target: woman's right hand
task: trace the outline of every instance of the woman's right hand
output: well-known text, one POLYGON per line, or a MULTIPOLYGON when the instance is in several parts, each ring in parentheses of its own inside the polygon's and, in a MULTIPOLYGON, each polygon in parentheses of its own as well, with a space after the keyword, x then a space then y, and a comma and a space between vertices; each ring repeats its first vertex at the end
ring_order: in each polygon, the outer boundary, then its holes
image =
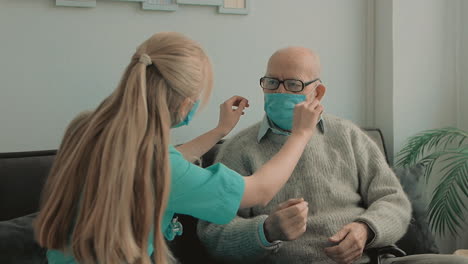
POLYGON ((314 132, 319 119, 324 109, 319 100, 315 98, 314 100, 310 101, 305 101, 300 103, 295 106, 294 113, 293 127, 291 132, 293 136, 294 135, 304 136, 310 139, 314 132))
POLYGON ((222 135, 225 136, 236 126, 242 115, 244 115, 244 110, 250 106, 247 99, 241 96, 233 96, 220 105, 220 113, 218 125, 216 129, 221 132, 222 135))

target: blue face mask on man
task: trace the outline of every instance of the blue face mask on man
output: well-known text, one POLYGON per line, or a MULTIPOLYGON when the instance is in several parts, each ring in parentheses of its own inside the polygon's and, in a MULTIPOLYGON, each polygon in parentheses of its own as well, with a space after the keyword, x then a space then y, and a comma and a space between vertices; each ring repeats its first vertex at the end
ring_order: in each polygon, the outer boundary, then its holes
POLYGON ((194 104, 191 109, 187 115, 184 120, 183 120, 179 123, 173 126, 172 128, 177 128, 186 125, 188 125, 193 118, 193 117, 197 111, 200 103, 200 100, 197 100, 194 104))
POLYGON ((277 93, 264 93, 264 109, 269 119, 276 125, 284 130, 291 131, 293 123, 294 115, 294 111, 295 105, 302 102, 306 100, 307 95, 301 94, 277 93))

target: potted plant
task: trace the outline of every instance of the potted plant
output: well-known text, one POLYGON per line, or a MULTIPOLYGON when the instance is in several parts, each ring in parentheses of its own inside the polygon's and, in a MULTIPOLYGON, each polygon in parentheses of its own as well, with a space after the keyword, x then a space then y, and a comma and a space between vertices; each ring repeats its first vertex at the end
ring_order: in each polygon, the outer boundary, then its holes
POLYGON ((468 198, 468 132, 457 128, 449 127, 424 131, 410 138, 397 155, 397 167, 408 167, 421 162, 425 167, 424 177, 427 183, 431 177, 435 164, 440 170, 441 176, 432 194, 428 208, 428 219, 432 230, 439 235, 445 234, 447 229, 453 235, 458 235, 457 230, 462 229, 462 224, 466 221, 463 216, 468 209, 467 205, 463 203, 463 199, 468 198))

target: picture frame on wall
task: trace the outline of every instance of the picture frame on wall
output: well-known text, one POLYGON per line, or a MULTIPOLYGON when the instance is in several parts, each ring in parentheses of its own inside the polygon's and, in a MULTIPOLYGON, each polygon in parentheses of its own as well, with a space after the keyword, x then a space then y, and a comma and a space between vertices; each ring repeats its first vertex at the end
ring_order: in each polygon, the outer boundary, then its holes
MULTIPOLYGON (((142 9, 147 10, 167 11, 176 11, 178 8, 178 4, 177 6, 176 0, 144 0, 146 1, 142 1, 142 9)), ((122 0, 125 1, 132 1, 130 0, 122 0)))
MULTIPOLYGON (((113 1, 130 2, 140 2, 142 5, 142 9, 146 10, 169 11, 176 11, 180 5, 187 5, 210 6, 218 7, 218 12, 222 14, 228 14, 247 15, 249 12, 249 8, 250 0, 115 0, 113 1)), ((56 0, 56 6, 75 7, 96 7, 96 0, 56 0)))
POLYGON ((234 14, 247 15, 249 12, 249 6, 250 0, 224 0, 223 6, 219 6, 218 11, 220 12, 218 13, 230 14, 234 14))
POLYGON ((57 6, 76 7, 96 7, 96 0, 56 0, 56 4, 57 6))

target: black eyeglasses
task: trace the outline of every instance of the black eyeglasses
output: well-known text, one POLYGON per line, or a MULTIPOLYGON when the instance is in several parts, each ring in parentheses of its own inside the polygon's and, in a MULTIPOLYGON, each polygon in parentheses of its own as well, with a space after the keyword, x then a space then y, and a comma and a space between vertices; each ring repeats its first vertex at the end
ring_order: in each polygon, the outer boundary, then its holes
POLYGON ((294 79, 290 79, 280 80, 275 78, 268 77, 264 77, 260 78, 260 85, 263 89, 270 90, 277 90, 282 82, 286 90, 293 92, 300 92, 307 86, 315 82, 321 80, 318 78, 313 80, 305 83, 303 81, 294 79))

